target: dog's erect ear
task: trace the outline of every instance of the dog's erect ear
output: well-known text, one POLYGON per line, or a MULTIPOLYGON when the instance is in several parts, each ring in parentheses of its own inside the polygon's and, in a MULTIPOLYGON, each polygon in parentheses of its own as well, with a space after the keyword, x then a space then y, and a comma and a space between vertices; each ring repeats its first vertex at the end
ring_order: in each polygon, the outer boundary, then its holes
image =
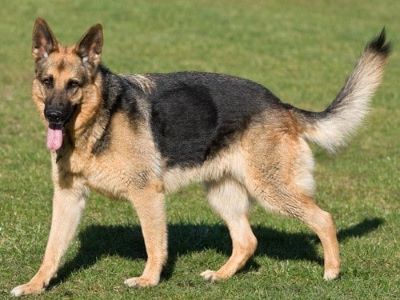
POLYGON ((101 23, 96 25, 92 26, 88 31, 81 39, 77 44, 75 49, 76 53, 80 56, 83 62, 91 64, 92 66, 96 66, 100 63, 101 59, 101 55, 103 43, 103 32, 101 23))
POLYGON ((34 24, 33 30, 32 43, 32 55, 36 61, 42 58, 47 58, 50 53, 54 51, 58 50, 58 43, 56 39, 49 26, 45 20, 41 18, 37 18, 34 24))

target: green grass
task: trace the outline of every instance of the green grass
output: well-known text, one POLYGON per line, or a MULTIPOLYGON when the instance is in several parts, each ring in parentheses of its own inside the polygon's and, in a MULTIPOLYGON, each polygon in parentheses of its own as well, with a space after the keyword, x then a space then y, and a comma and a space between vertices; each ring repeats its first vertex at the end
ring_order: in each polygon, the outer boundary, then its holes
POLYGON ((48 235, 51 213, 51 195, 50 164, 44 141, 45 133, 30 98, 30 82, 34 73, 30 53, 32 24, 37 15, 46 17, 60 41, 74 43, 92 23, 101 22, 105 28, 104 62, 117 73, 164 72, 180 70, 203 70, 239 75, 262 83, 284 100, 303 108, 316 110, 324 108, 336 94, 366 42, 385 25, 395 48, 387 68, 384 83, 374 98, 371 114, 350 145, 336 156, 331 156, 316 148, 317 203, 334 215, 339 233, 343 266, 342 278, 333 282, 322 281, 321 246, 315 236, 298 221, 268 214, 258 207, 252 208, 251 223, 260 243, 256 255, 244 270, 227 282, 212 284, 203 281, 199 274, 207 268, 216 269, 228 258, 231 246, 227 230, 207 205, 201 187, 194 185, 168 197, 168 211, 170 259, 159 287, 140 290, 128 289, 123 284, 123 279, 140 274, 144 266, 145 252, 137 218, 128 203, 109 200, 97 195, 91 197, 78 235, 67 254, 57 280, 42 298, 113 299, 127 298, 148 299, 241 299, 245 298, 354 299, 392 299, 400 296, 400 203, 399 161, 400 129, 400 65, 398 51, 400 24, 400 1, 317 1, 142 1, 3 1, 0 13, 0 296, 7 299, 11 288, 30 279, 39 266, 48 235))

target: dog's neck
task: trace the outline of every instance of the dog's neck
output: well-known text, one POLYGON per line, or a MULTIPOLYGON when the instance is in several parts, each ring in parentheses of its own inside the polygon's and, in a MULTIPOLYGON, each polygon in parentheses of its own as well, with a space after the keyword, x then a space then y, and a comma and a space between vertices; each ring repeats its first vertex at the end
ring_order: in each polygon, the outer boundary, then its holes
POLYGON ((137 81, 138 75, 133 76, 117 75, 113 73, 103 65, 100 65, 94 79, 93 89, 90 94, 91 99, 85 99, 78 112, 72 126, 69 131, 70 141, 73 149, 80 151, 86 151, 96 155, 104 150, 107 145, 107 133, 110 129, 112 116, 120 110, 122 106, 129 104, 136 103, 130 111, 131 115, 129 116, 133 123, 138 121, 145 122, 149 119, 148 108, 145 108, 148 104, 145 96, 146 92, 137 81))

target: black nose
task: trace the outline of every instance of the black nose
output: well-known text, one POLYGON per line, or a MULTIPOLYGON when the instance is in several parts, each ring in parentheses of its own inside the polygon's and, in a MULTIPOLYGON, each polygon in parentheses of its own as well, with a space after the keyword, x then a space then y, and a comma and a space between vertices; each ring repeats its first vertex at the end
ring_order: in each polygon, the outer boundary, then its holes
POLYGON ((60 110, 52 108, 46 108, 45 111, 45 116, 49 122, 54 123, 59 123, 63 121, 63 112, 60 110))

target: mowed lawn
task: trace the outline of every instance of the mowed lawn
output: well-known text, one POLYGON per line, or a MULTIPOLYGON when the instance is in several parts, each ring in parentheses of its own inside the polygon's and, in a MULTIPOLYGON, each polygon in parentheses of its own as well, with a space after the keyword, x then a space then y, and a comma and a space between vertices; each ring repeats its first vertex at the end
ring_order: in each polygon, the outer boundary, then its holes
POLYGON ((66 255, 57 277, 41 299, 259 299, 392 299, 400 297, 400 64, 399 58, 400 1, 317 1, 142 1, 3 1, 0 12, 0 298, 7 298, 12 287, 30 280, 39 267, 49 233, 52 191, 49 156, 45 146, 45 130, 30 99, 30 85, 33 74, 31 55, 31 33, 34 20, 38 15, 46 18, 60 41, 74 43, 93 23, 102 22, 105 32, 103 62, 117 73, 167 72, 181 70, 199 70, 233 74, 251 79, 263 84, 285 101, 306 109, 322 110, 335 96, 365 45, 385 25, 395 48, 387 67, 383 84, 374 98, 370 115, 349 146, 333 156, 313 146, 316 158, 317 202, 335 217, 341 247, 342 275, 339 280, 328 282, 323 281, 322 248, 316 236, 298 221, 267 213, 255 205, 251 212, 251 222, 259 243, 256 254, 245 269, 228 281, 216 284, 205 283, 198 274, 207 269, 217 269, 230 256, 231 244, 225 224, 208 208, 203 190, 196 184, 167 197, 170 258, 158 287, 139 290, 124 287, 123 280, 142 273, 146 255, 137 217, 127 202, 110 200, 92 193, 77 236, 66 255))

